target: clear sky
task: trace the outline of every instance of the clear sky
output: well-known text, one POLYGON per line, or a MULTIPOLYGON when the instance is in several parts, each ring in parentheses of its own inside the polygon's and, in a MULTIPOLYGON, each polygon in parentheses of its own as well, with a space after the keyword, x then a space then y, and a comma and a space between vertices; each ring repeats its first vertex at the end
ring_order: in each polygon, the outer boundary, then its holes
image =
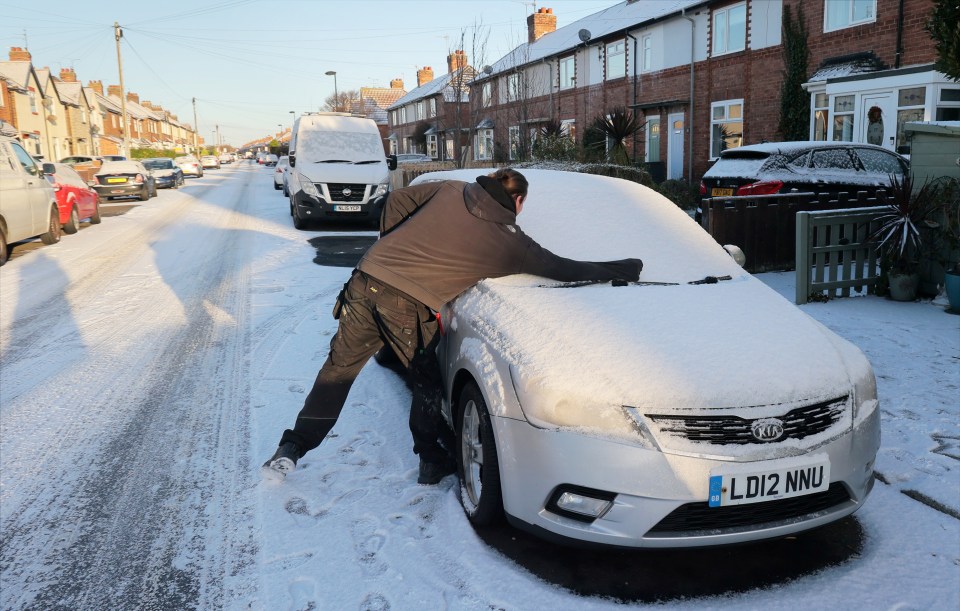
POLYGON ((334 90, 334 78, 324 73, 335 70, 337 90, 356 90, 363 86, 388 87, 391 79, 402 78, 408 91, 416 87, 416 69, 430 65, 438 76, 446 71, 446 56, 464 36, 471 41, 475 26, 480 25, 478 40, 487 41, 483 62, 469 56, 469 63, 479 66, 492 63, 526 39, 526 18, 535 8, 553 8, 560 27, 619 3, 615 0, 314 0, 106 1, 48 0, 12 3, 0 0, 0 59, 6 60, 10 46, 28 47, 36 67, 49 67, 57 76, 62 67, 74 67, 80 81, 101 80, 105 87, 119 82, 113 23, 118 22, 125 32, 121 44, 125 89, 139 94, 141 100, 161 105, 192 125, 195 97, 200 135, 212 143, 217 125, 223 142, 236 146, 278 131, 278 125, 289 126, 295 113, 318 109, 334 90))

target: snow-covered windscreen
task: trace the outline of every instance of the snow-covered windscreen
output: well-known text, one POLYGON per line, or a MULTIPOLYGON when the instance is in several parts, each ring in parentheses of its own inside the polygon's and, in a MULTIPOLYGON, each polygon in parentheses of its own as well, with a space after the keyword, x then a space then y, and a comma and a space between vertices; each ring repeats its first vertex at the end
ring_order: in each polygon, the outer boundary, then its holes
POLYGON ((379 133, 374 124, 369 132, 364 124, 356 122, 365 120, 348 117, 336 117, 346 121, 331 121, 324 116, 324 120, 300 125, 298 129, 295 154, 298 163, 346 162, 385 161, 385 154, 379 133))

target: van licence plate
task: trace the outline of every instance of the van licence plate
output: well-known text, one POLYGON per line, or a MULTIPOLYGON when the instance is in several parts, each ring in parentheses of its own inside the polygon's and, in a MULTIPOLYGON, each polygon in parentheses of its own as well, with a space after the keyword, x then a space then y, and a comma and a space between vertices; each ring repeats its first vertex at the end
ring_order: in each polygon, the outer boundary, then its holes
POLYGON ((755 503, 816 493, 828 490, 830 482, 830 467, 829 460, 823 460, 815 463, 761 472, 745 473, 712 474, 710 478, 709 497, 709 507, 716 507, 755 503))
POLYGON ((334 212, 360 212, 362 209, 360 205, 334 205, 334 212))
POLYGON ((716 197, 722 197, 733 196, 734 192, 734 188, 711 188, 711 196, 716 197))

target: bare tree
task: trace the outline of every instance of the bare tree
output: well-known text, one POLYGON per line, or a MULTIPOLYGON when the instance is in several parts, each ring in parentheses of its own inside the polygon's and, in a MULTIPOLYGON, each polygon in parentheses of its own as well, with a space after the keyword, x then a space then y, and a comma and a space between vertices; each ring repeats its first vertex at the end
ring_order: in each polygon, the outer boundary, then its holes
POLYGON ((358 90, 346 90, 328 96, 324 101, 323 110, 328 111, 337 111, 348 112, 351 107, 351 102, 359 100, 360 96, 358 90))
MULTIPOLYGON (((471 27, 461 30, 458 48, 448 51, 452 55, 457 50, 463 51, 472 65, 453 71, 450 82, 450 96, 456 109, 453 120, 454 140, 454 151, 457 167, 462 168, 465 164, 465 151, 468 151, 476 133, 476 126, 483 108, 483 100, 470 95, 470 84, 477 76, 477 72, 472 66, 484 66, 486 62, 487 46, 490 33, 488 28, 478 21, 471 27), (467 148, 461 146, 466 135, 467 148), (465 104, 468 109, 465 118, 463 110, 465 104)), ((444 94, 444 102, 448 98, 444 94)))

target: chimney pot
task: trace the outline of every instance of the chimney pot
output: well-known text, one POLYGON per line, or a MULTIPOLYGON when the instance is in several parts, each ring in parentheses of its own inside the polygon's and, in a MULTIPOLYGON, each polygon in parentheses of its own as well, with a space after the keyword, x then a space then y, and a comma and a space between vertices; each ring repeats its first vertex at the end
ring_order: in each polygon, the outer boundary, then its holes
POLYGON ((31 61, 32 57, 30 53, 26 50, 20 47, 11 47, 9 54, 9 61, 31 61))

